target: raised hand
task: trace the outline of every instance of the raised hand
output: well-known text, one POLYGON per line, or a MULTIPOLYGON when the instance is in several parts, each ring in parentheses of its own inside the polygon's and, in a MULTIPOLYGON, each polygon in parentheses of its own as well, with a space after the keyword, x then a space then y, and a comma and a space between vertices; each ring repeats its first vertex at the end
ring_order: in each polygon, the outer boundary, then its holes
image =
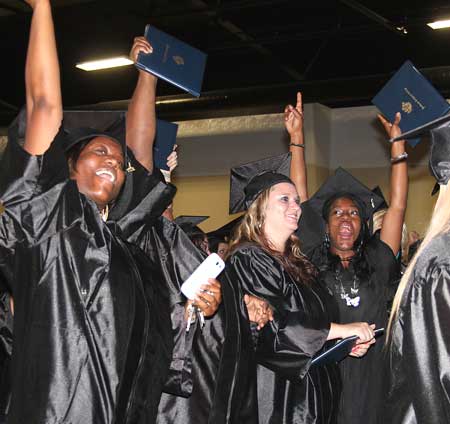
POLYGON ((398 136, 401 135, 401 130, 399 126, 399 124, 401 120, 401 113, 397 112, 393 123, 390 122, 380 114, 378 114, 378 118, 383 125, 387 134, 389 138, 393 138, 398 136))
POLYGON ((142 36, 138 36, 140 37, 135 37, 134 40, 132 48, 129 55, 130 59, 131 60, 135 63, 137 60, 138 54, 141 52, 145 54, 150 54, 153 52, 153 48, 146 38, 142 36))
POLYGON ((250 321, 258 324, 257 329, 259 330, 263 328, 267 322, 273 320, 273 312, 268 303, 262 299, 246 294, 244 297, 244 302, 246 305, 250 321))
POLYGON ((291 136, 292 137, 298 134, 302 134, 303 130, 303 114, 302 95, 299 91, 297 94, 297 99, 296 106, 288 105, 285 107, 284 114, 285 125, 286 129, 291 136))
POLYGON ((169 172, 171 172, 177 167, 178 163, 178 159, 177 152, 176 150, 178 146, 176 145, 174 145, 173 150, 167 158, 167 165, 169 169, 169 172))

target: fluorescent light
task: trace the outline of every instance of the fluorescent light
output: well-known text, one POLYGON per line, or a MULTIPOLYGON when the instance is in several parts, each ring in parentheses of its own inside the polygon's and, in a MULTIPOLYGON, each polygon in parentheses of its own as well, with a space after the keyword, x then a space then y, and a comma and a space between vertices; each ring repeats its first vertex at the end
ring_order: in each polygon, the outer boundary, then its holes
POLYGON ((450 26, 450 19, 446 20, 440 20, 426 24, 434 30, 438 29, 449 28, 450 26))
POLYGON ((114 57, 116 58, 111 58, 100 60, 85 62, 77 64, 76 67, 85 71, 91 71, 118 67, 125 66, 133 64, 132 61, 125 57, 114 57))

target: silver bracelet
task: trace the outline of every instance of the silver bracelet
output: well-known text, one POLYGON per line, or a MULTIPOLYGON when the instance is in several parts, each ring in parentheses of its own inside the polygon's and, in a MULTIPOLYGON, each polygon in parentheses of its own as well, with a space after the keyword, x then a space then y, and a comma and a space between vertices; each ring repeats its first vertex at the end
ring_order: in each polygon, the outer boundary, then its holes
POLYGON ((393 164, 406 160, 408 157, 408 153, 406 152, 404 152, 395 157, 391 157, 390 162, 391 160, 391 164, 393 164))

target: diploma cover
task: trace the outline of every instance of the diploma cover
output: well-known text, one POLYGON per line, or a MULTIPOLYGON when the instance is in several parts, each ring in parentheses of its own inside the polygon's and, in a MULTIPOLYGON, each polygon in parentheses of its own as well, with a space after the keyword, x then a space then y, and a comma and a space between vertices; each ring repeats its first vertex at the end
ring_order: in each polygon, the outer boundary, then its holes
POLYGON ((155 140, 153 148, 153 159, 154 165, 158 168, 162 170, 170 170, 167 166, 167 158, 173 150, 176 140, 178 125, 174 123, 168 122, 163 120, 157 119, 156 126, 156 133, 155 140))
POLYGON ((146 25, 145 36, 153 48, 153 52, 150 54, 139 53, 136 64, 139 69, 149 72, 166 81, 198 97, 200 96, 207 55, 199 50, 159 30, 152 26, 146 25))
MULTIPOLYGON (((350 354, 352 349, 356 344, 358 336, 354 335, 356 336, 351 336, 338 341, 336 344, 317 355, 311 360, 311 365, 316 365, 320 366, 332 363, 336 363, 341 361, 350 354)), ((384 328, 379 328, 374 331, 376 339, 384 334, 384 328)))
MULTIPOLYGON (((373 99, 372 102, 389 121, 393 122, 397 111, 401 113, 400 129, 404 132, 411 130, 437 118, 449 112, 450 108, 449 104, 433 86, 414 66, 410 61, 406 61, 373 99)), ((409 144, 414 147, 420 142, 420 138, 408 140, 409 144)))

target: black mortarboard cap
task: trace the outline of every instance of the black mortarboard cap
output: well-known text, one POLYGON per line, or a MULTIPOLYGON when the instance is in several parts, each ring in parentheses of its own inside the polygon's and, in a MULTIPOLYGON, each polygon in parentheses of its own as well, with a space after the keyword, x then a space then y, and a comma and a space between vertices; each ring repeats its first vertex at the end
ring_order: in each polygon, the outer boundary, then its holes
POLYGON ((361 210, 362 218, 366 220, 371 218, 373 214, 379 207, 383 203, 383 199, 342 168, 338 168, 333 175, 328 178, 314 195, 308 200, 308 204, 316 211, 316 213, 322 216, 325 203, 332 198, 346 197, 344 195, 351 195, 353 199, 356 199, 361 210))
POLYGON ((238 166, 231 169, 230 182, 230 190, 229 213, 232 214, 246 210, 255 199, 265 190, 276 184, 284 182, 292 183, 289 177, 291 155, 289 153, 263 159, 238 166))
POLYGON ((448 114, 400 135, 390 140, 392 142, 404 139, 415 138, 430 133, 431 145, 429 163, 430 170, 439 185, 446 185, 450 178, 450 114, 448 114))
POLYGON ((231 235, 234 230, 239 224, 243 218, 243 214, 228 223, 217 229, 207 233, 208 238, 211 237, 215 237, 223 239, 228 239, 231 235))
POLYGON ((195 216, 185 215, 181 215, 174 219, 176 224, 180 226, 185 225, 189 225, 196 226, 203 222, 209 218, 209 216, 195 216))
POLYGON ((388 204, 380 187, 378 186, 374 187, 372 190, 373 194, 374 193, 378 196, 383 200, 381 204, 379 206, 374 212, 375 212, 382 209, 386 209, 388 208, 388 204))

